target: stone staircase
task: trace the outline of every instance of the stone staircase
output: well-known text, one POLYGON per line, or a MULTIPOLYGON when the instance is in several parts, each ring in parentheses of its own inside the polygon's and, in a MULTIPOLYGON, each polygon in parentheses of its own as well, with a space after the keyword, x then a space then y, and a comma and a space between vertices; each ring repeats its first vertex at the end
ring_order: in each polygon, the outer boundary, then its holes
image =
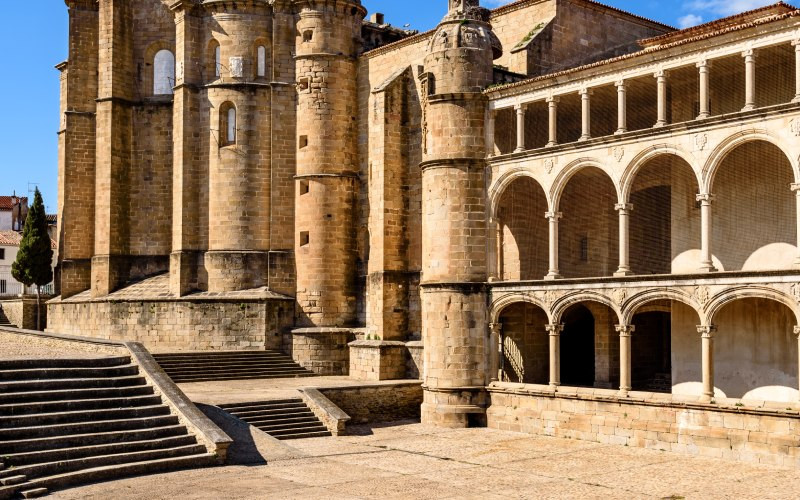
POLYGON ((4 326, 9 327, 14 327, 8 319, 3 310, 2 305, 0 305, 0 327, 4 326))
POLYGON ((130 356, 82 359, 0 360, 0 499, 38 496, 62 487, 135 475, 216 464, 216 458, 190 434, 139 372, 139 368, 131 363, 130 356))
POLYGON ((329 431, 300 398, 247 403, 219 405, 220 408, 253 426, 278 439, 283 440, 332 436, 329 431))
POLYGON ((224 351, 220 352, 198 352, 154 354, 154 358, 175 383, 253 379, 290 378, 315 376, 313 373, 297 364, 288 356, 278 351, 224 351))

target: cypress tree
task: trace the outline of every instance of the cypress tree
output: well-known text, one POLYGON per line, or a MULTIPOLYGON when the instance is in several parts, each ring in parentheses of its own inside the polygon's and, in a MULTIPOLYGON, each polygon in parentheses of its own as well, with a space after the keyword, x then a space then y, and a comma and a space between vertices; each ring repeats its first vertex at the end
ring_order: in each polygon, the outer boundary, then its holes
POLYGON ((50 283, 53 279, 52 261, 53 255, 51 240, 48 233, 46 215, 42 195, 36 187, 33 204, 27 215, 22 238, 16 260, 12 265, 11 272, 13 277, 27 287, 35 285, 37 292, 37 329, 41 329, 40 309, 41 305, 41 287, 50 283))

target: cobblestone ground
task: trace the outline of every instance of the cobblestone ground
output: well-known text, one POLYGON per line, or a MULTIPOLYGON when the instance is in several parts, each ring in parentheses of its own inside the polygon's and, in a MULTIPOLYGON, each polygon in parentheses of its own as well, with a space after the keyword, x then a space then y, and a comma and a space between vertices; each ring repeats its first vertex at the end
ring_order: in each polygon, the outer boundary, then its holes
POLYGON ((358 428, 359 435, 288 442, 307 456, 297 458, 279 458, 260 466, 234 466, 178 472, 93 485, 54 493, 55 499, 220 499, 224 498, 247 499, 477 498, 484 499, 532 498, 594 499, 797 498, 800 470, 691 457, 653 450, 631 448, 481 429, 447 430, 410 424, 387 427, 358 428))
POLYGON ((51 347, 38 345, 34 342, 28 342, 25 337, 17 335, 5 334, 0 331, 0 360, 5 359, 32 359, 75 358, 100 357, 109 355, 89 352, 77 349, 73 350, 62 347, 51 347))

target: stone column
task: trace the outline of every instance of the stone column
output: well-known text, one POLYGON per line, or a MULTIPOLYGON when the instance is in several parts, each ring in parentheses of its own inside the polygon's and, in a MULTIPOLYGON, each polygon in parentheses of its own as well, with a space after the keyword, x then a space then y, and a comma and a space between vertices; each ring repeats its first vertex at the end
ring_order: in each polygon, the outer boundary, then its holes
POLYGON ((797 236, 797 255, 793 264, 794 268, 800 268, 800 183, 792 183, 791 186, 791 190, 795 193, 796 197, 796 214, 797 236))
POLYGON ((561 367, 560 366, 560 336, 564 328, 564 324, 549 324, 545 326, 549 336, 549 386, 555 391, 560 384, 561 367))
POLYGON ((658 118, 655 127, 662 127, 668 124, 667 115, 667 71, 661 70, 655 73, 655 77, 657 80, 657 98, 658 118))
POLYGON ((710 117, 710 71, 711 63, 707 60, 702 60, 696 64, 699 71, 699 91, 700 111, 697 119, 703 119, 710 117))
POLYGON ((631 379, 631 336, 635 329, 634 325, 616 325, 615 328, 620 337, 620 395, 625 396, 629 393, 632 388, 631 379))
POLYGON ((491 157, 495 156, 495 130, 496 116, 495 111, 487 107, 485 123, 485 137, 487 157, 491 157))
POLYGON ((630 268, 629 259, 629 225, 630 213, 633 208, 633 204, 617 204, 615 207, 619 214, 619 267, 613 276, 627 276, 633 274, 630 268))
POLYGON ((620 80, 615 83, 618 95, 618 128, 615 134, 622 134, 627 132, 627 105, 626 92, 627 90, 625 80, 620 80))
POLYGON ((545 279, 548 280, 553 280, 561 278, 559 270, 559 244, 558 240, 559 236, 558 229, 559 219, 564 215, 559 212, 548 212, 544 215, 549 221, 549 271, 545 279))
POLYGON ((561 99, 558 97, 552 96, 547 98, 548 110, 548 140, 547 147, 551 147, 558 144, 557 129, 558 104, 561 99))
POLYGON ((704 326, 702 325, 697 327, 698 331, 701 335, 702 349, 702 372, 703 396, 710 401, 714 396, 714 371, 713 348, 713 338, 716 331, 716 326, 704 326))
POLYGON ((502 381, 503 359, 503 344, 502 323, 489 323, 490 333, 490 346, 497 346, 497 349, 490 349, 491 356, 490 363, 490 381, 502 381))
POLYGON ((495 253, 494 257, 495 267, 493 280, 491 276, 489 281, 503 281, 504 277, 503 271, 503 230, 502 223, 497 219, 490 222, 494 225, 495 241, 495 253))
POLYGON ((696 198, 701 204, 701 271, 710 272, 716 271, 713 262, 713 256, 711 244, 712 224, 712 204, 715 196, 711 194, 698 194, 696 198))
POLYGON ((521 152, 525 151, 525 107, 522 103, 515 106, 516 120, 516 147, 514 152, 521 152))
POLYGON ((580 92, 582 107, 582 134, 579 140, 584 141, 591 139, 591 97, 592 93, 591 89, 581 89, 580 92))
POLYGON ((742 111, 747 111, 754 110, 756 107, 755 85, 756 87, 756 59, 754 50, 750 49, 743 52, 742 55, 745 60, 745 79, 746 83, 745 96, 745 105, 742 111))
POLYGON ((800 38, 792 42, 793 47, 794 45, 795 50, 796 80, 796 94, 792 102, 800 102, 800 38))
MULTIPOLYGON (((794 333, 797 338, 798 344, 798 351, 800 354, 800 326, 795 326, 794 329, 794 333)), ((800 381, 800 362, 798 365, 798 381, 800 381)))

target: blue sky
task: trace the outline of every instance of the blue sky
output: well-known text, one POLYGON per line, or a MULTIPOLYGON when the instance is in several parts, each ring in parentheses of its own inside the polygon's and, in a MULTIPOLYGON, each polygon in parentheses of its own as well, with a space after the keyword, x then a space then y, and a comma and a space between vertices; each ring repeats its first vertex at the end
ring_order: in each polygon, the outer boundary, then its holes
MULTIPOLYGON (((10 194, 14 189, 19 194, 27 193, 29 183, 38 183, 42 191, 49 211, 55 212, 57 200, 57 143, 59 84, 55 65, 67 57, 67 10, 62 0, 47 0, 36 5, 43 10, 34 14, 28 9, 5 9, 4 29, 0 33, 0 41, 6 49, 5 77, 0 80, 0 95, 4 96, 5 108, 0 120, 0 194, 10 194)), ((689 26, 776 2, 760 0, 604 0, 607 4, 675 26, 689 26)), ((387 21, 397 26, 408 23, 412 29, 426 30, 435 26, 446 10, 446 0, 361 0, 371 12, 385 12, 387 21)), ((495 7, 511 2, 502 0, 483 0, 483 6, 495 7)))

